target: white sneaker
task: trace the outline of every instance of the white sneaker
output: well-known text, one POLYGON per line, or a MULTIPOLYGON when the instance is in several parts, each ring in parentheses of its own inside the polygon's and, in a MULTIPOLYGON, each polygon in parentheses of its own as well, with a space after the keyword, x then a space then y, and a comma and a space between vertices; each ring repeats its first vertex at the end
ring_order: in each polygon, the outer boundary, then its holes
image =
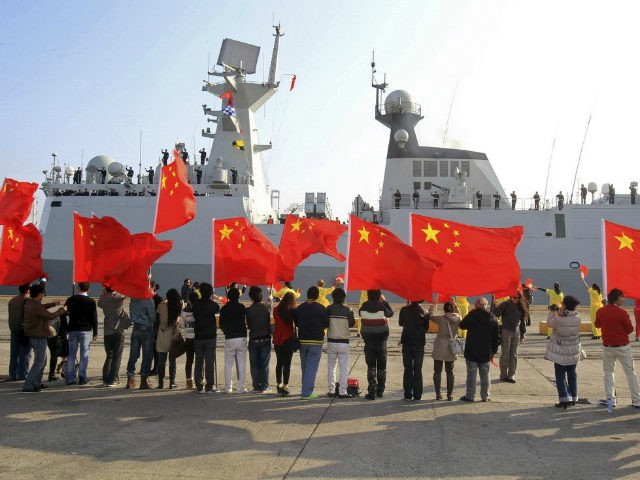
MULTIPOLYGON (((608 400, 606 399, 600 399, 599 402, 599 404, 604 406, 608 406, 608 400)), ((616 407, 616 399, 613 399, 612 403, 612 407, 616 407)))
POLYGON ((269 388, 263 389, 261 393, 266 394, 272 393, 274 391, 269 388))
POLYGON ((237 393, 248 393, 248 389, 244 388, 243 389, 239 389, 238 388, 237 393))
POLYGON ((233 392, 232 388, 225 388, 224 391, 224 393, 231 394, 233 392))

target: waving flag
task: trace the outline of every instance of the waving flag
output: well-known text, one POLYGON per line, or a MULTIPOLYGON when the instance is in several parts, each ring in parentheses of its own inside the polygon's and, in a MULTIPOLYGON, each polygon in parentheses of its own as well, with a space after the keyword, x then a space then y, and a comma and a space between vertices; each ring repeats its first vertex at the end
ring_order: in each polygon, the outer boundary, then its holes
POLYGON ((8 178, 6 178, 0 191, 0 224, 21 225, 26 221, 30 213, 34 199, 34 195, 39 185, 35 183, 21 182, 8 178))
POLYGON ((175 149, 173 153, 174 161, 170 164, 161 168, 161 176, 158 189, 157 198, 157 204, 154 228, 153 233, 156 234, 177 228, 189 222, 195 217, 196 211, 196 203, 192 188, 188 181, 186 166, 175 149))
POLYGON ((603 247, 604 293, 616 287, 621 289, 628 298, 640 299, 640 230, 606 221, 603 221, 603 247))
POLYGON ((149 287, 149 280, 148 273, 153 263, 159 258, 171 250, 173 243, 172 239, 163 241, 156 239, 151 233, 141 233, 130 236, 131 244, 128 267, 121 275, 107 277, 104 283, 108 285, 114 290, 124 295, 136 298, 151 298, 153 295, 149 287))
POLYGON ((279 277, 285 281, 293 281, 295 268, 306 258, 315 253, 323 253, 343 262, 347 258, 337 250, 337 243, 341 235, 347 231, 347 227, 335 221, 303 218, 293 215, 287 215, 286 221, 280 243, 279 248, 282 258, 282 271, 279 277))
POLYGON ((276 282, 281 263, 279 251, 267 237, 244 217, 238 217, 212 221, 213 252, 212 267, 213 287, 225 286, 235 282, 251 285, 269 285, 276 282))
POLYGON ((42 269, 41 253, 42 249, 42 238, 36 227, 31 223, 25 226, 3 225, 2 242, 0 249, 0 285, 17 286, 27 283, 46 275, 42 269))
POLYGON ((469 296, 493 293, 499 298, 515 293, 520 283, 520 269, 515 253, 523 234, 523 229, 520 225, 508 228, 489 228, 472 226, 443 219, 411 214, 411 243, 421 256, 442 262, 442 267, 434 274, 433 289, 440 293, 469 296))
POLYGON ((346 289, 351 290, 359 289, 361 290, 378 289, 391 291, 403 298, 411 301, 428 299, 432 298, 432 278, 437 267, 436 263, 422 257, 411 247, 403 242, 391 232, 377 225, 362 220, 352 215, 350 220, 349 233, 349 246, 346 273, 346 289))
POLYGON ((233 106, 234 104, 233 94, 231 90, 229 90, 220 95, 221 100, 222 99, 227 99, 227 102, 229 106, 233 106))
POLYGON ((297 76, 294 74, 292 77, 290 85, 290 91, 293 90, 294 87, 297 79, 297 76))
POLYGON ((73 282, 104 282, 108 277, 122 275, 129 266, 131 246, 131 241, 129 231, 112 217, 92 218, 84 217, 74 212, 74 253, 73 282))
POLYGON ((580 265, 579 270, 580 270, 580 274, 583 279, 587 277, 589 271, 588 266, 583 264, 584 265, 580 265))

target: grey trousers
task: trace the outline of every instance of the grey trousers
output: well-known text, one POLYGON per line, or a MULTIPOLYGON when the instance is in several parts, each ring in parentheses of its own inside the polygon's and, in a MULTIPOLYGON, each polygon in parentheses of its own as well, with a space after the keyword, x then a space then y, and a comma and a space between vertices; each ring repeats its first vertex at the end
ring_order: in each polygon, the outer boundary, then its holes
POLYGON ((490 396, 490 382, 489 375, 490 363, 481 363, 465 360, 467 369, 466 390, 465 396, 469 399, 474 400, 476 389, 476 381, 478 370, 480 375, 481 391, 481 400, 486 401, 490 396))
POLYGON ((500 379, 511 379, 515 374, 517 366, 517 352, 520 341, 519 332, 511 331, 503 328, 501 335, 501 352, 499 364, 500 366, 500 379))

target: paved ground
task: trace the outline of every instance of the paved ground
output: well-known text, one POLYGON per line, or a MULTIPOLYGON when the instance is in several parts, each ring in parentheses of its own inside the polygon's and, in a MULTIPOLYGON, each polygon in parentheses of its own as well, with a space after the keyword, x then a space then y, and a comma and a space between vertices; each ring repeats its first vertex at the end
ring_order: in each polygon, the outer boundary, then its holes
MULTIPOLYGON (((398 345, 400 330, 394 326, 389 343, 388 386, 384 398, 371 402, 363 399, 330 399, 325 396, 307 403, 294 396, 283 398, 270 394, 197 395, 181 389, 144 392, 102 388, 99 379, 104 354, 100 340, 92 347, 89 373, 93 380, 85 387, 67 387, 59 380, 43 393, 21 394, 19 383, 0 383, 0 479, 55 478, 85 479, 182 478, 351 478, 586 479, 640 478, 640 411, 631 408, 624 375, 618 375, 618 407, 612 415, 596 403, 602 396, 602 372, 599 342, 583 334, 583 345, 589 357, 578 366, 580 396, 592 402, 562 411, 552 406, 557 400, 551 363, 542 359, 546 338, 537 333, 537 324, 547 313, 537 309, 527 342, 521 348, 516 385, 497 382, 497 369, 492 368, 492 403, 471 403, 435 401, 431 384, 432 364, 427 358, 424 369, 425 394, 422 401, 407 404, 401 400, 402 363, 398 345)), ((6 374, 9 349, 5 299, 0 299, 0 373, 6 374)), ((365 384, 366 371, 360 338, 352 337, 351 374, 365 384)), ((464 361, 457 361, 455 368, 456 378, 455 399, 464 393, 464 361)), ((326 394, 326 363, 323 355, 315 391, 326 394)), ((298 356, 293 358, 291 390, 299 393, 300 375, 298 356)), ((178 361, 180 387, 184 385, 183 357, 178 361)), ((640 344, 635 344, 636 358, 640 358, 640 344)))

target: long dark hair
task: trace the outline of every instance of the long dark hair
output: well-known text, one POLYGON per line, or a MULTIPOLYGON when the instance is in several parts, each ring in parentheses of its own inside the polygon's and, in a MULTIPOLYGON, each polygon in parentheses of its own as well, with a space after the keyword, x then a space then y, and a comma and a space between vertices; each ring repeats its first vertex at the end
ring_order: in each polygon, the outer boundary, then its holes
POLYGON ((172 288, 167 291, 166 297, 168 312, 168 325, 170 326, 175 324, 177 318, 181 315, 182 307, 181 297, 179 293, 176 289, 172 288))
POLYGON ((597 283, 593 283, 592 286, 592 288, 600 294, 602 293, 601 290, 601 289, 597 283))
POLYGON ((287 292, 283 297, 276 308, 281 318, 287 323, 291 323, 293 319, 292 316, 292 312, 294 308, 295 302, 295 295, 291 292, 287 292))

